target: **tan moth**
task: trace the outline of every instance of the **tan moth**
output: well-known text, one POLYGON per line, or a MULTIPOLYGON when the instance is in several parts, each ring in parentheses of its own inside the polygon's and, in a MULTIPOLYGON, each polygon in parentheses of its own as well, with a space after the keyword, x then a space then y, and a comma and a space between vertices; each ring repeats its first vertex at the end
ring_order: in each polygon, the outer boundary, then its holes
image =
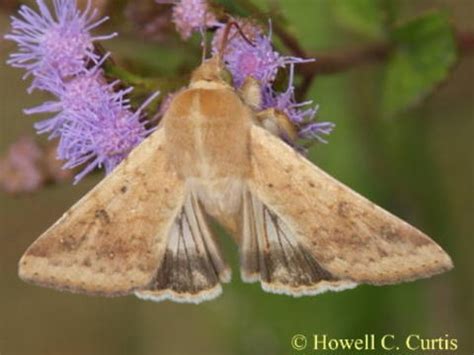
POLYGON ((132 152, 115 170, 71 208, 51 227, 31 245, 20 261, 19 274, 22 279, 43 286, 93 295, 114 296, 132 294, 144 299, 199 303, 216 297, 222 292, 221 283, 229 282, 231 273, 222 256, 216 239, 209 226, 209 217, 213 218, 229 230, 239 246, 241 261, 241 278, 246 282, 260 282, 266 291, 297 296, 348 289, 360 284, 384 285, 431 276, 452 269, 451 258, 428 236, 369 201, 322 171, 277 137, 281 131, 291 138, 294 133, 284 114, 270 110, 258 112, 258 84, 250 78, 239 93, 228 84, 220 56, 214 56, 194 71, 189 86, 173 99, 158 129, 132 152))

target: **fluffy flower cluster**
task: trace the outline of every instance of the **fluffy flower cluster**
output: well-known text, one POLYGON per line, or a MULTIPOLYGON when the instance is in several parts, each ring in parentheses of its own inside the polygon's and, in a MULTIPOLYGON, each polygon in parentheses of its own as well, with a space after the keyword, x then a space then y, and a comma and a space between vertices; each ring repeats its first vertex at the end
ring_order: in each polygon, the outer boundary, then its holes
MULTIPOLYGON (((299 138, 303 139, 314 140, 324 143, 328 142, 323 138, 332 132, 334 124, 330 122, 316 122, 317 107, 311 107, 313 101, 297 102, 295 98, 294 73, 294 65, 310 61, 297 57, 283 56, 273 49, 271 31, 267 36, 256 26, 249 22, 240 22, 239 25, 244 35, 249 38, 245 39, 233 28, 229 34, 229 39, 223 54, 224 60, 233 77, 234 85, 238 88, 243 84, 246 78, 252 77, 260 82, 262 87, 262 109, 274 108, 284 113, 296 127, 298 131, 299 138), (289 72, 288 89, 284 92, 276 92, 273 85, 280 68, 287 68, 289 72)), ((213 42, 213 52, 217 53, 221 48, 224 26, 216 32, 213 42)))
MULTIPOLYGON (((240 33, 235 29, 231 29, 228 42, 225 46, 224 57, 227 66, 233 77, 234 85, 239 88, 244 82, 246 78, 250 76, 259 81, 263 87, 272 83, 275 79, 279 69, 297 63, 302 63, 308 61, 301 58, 288 56, 283 56, 273 49, 271 32, 267 36, 257 27, 249 22, 244 22, 241 26, 244 35, 249 37, 244 39, 240 33)), ((215 38, 213 42, 213 52, 217 53, 220 49, 223 40, 223 33, 226 27, 221 27, 216 32, 215 38)))
POLYGON ((18 141, 11 145, 5 157, 0 158, 0 189, 10 193, 31 192, 43 184, 43 178, 39 167, 42 153, 40 148, 32 138, 24 136, 20 138, 18 141))
POLYGON ((172 19, 178 31, 183 39, 188 39, 194 32, 203 30, 209 27, 212 27, 218 24, 218 22, 215 16, 210 9, 206 0, 156 0, 157 3, 162 4, 174 4, 172 19))
POLYGON ((0 189, 10 194, 19 194, 32 192, 39 189, 49 182, 60 182, 70 180, 73 174, 71 170, 62 169, 61 162, 56 159, 56 148, 54 144, 44 146, 38 144, 34 137, 28 136, 22 136, 10 145, 6 154, 0 157, 0 189))
POLYGON ((155 0, 159 3, 173 3, 173 20, 177 30, 181 35, 183 39, 189 38, 193 32, 202 31, 210 27, 218 27, 212 42, 212 50, 215 55, 223 49, 223 57, 228 70, 232 73, 234 87, 240 88, 248 77, 252 77, 261 83, 263 100, 261 109, 274 108, 286 114, 298 131, 299 138, 307 140, 314 140, 326 143, 324 137, 330 134, 335 126, 330 122, 316 122, 317 107, 311 107, 312 101, 298 103, 295 99, 294 74, 294 65, 300 63, 311 61, 296 57, 282 55, 273 49, 271 32, 267 35, 256 25, 248 20, 240 20, 236 21, 245 37, 234 27, 230 30, 225 48, 221 48, 226 25, 218 22, 212 13, 206 0, 155 0), (284 92, 280 93, 274 90, 274 84, 278 71, 285 67, 290 71, 288 89, 284 92))
POLYGON ((43 0, 37 0, 39 11, 38 13, 23 4, 19 11, 20 18, 12 17, 12 33, 5 36, 5 38, 17 42, 20 51, 11 55, 8 64, 26 70, 25 78, 33 74, 34 80, 30 90, 41 87, 51 74, 56 74, 62 78, 81 73, 89 62, 97 62, 100 58, 94 51, 93 41, 104 40, 114 37, 116 34, 94 37, 90 34, 90 30, 95 28, 108 19, 107 17, 96 21, 97 11, 91 9, 90 0, 84 12, 77 10, 75 0, 54 0, 54 15, 48 8, 43 0))
POLYGON ((84 170, 76 176, 75 182, 97 167, 105 167, 107 173, 123 160, 133 148, 143 140, 149 133, 140 117, 143 107, 133 113, 126 97, 131 89, 115 90, 117 82, 109 83, 105 80, 101 66, 108 56, 99 56, 94 49, 94 41, 108 39, 116 35, 93 37, 89 31, 108 19, 95 20, 97 13, 92 8, 89 0, 84 11, 79 11, 75 0, 53 0, 53 12, 48 8, 43 0, 36 0, 39 9, 39 13, 24 5, 19 11, 20 18, 12 18, 12 33, 4 37, 17 43, 20 52, 12 54, 8 62, 11 66, 26 69, 25 78, 32 76, 33 82, 30 91, 37 89, 50 92, 57 99, 24 111, 28 114, 45 113, 53 113, 54 117, 38 122, 35 126, 39 133, 48 133, 51 138, 59 138, 58 159, 66 161, 65 168, 73 168, 83 164, 87 164, 84 170))

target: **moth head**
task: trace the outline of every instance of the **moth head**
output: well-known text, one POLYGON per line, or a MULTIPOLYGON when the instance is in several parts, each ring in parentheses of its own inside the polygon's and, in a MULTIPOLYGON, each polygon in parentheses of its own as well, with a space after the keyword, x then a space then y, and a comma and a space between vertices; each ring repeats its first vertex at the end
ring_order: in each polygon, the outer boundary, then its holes
POLYGON ((198 82, 209 82, 216 83, 224 85, 228 85, 232 83, 232 78, 230 73, 226 70, 222 61, 219 56, 215 56, 205 61, 192 73, 191 80, 191 85, 192 85, 198 82))
POLYGON ((226 24, 218 52, 211 58, 203 62, 193 73, 191 77, 191 86, 195 85, 199 82, 216 83, 226 85, 232 85, 232 75, 225 67, 223 58, 227 46, 230 40, 230 31, 232 27, 235 27, 237 31, 242 37, 246 41, 251 45, 254 45, 246 36, 236 21, 230 21, 226 24))

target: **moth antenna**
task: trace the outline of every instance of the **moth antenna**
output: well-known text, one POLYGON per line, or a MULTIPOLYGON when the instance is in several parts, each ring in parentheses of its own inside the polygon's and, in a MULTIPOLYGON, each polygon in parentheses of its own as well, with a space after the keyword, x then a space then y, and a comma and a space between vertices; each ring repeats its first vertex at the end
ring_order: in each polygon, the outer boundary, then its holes
POLYGON ((201 38, 202 56, 202 62, 204 62, 206 58, 207 52, 207 46, 206 33, 204 27, 201 27, 200 30, 201 38))
POLYGON ((226 47, 232 38, 233 37, 229 37, 230 35, 230 31, 232 27, 235 27, 238 32, 247 43, 253 47, 254 45, 251 40, 247 37, 240 26, 236 21, 232 20, 227 23, 224 32, 222 39, 222 40, 218 54, 218 56, 221 60, 225 51, 226 47))

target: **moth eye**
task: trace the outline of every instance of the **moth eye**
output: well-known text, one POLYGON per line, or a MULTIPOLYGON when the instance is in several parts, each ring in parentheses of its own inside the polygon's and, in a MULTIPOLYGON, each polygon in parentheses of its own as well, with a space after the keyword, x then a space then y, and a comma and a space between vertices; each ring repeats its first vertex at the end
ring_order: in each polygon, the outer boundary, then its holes
POLYGON ((233 83, 233 79, 232 75, 230 71, 226 69, 222 69, 221 73, 221 77, 227 84, 232 85, 233 83))

